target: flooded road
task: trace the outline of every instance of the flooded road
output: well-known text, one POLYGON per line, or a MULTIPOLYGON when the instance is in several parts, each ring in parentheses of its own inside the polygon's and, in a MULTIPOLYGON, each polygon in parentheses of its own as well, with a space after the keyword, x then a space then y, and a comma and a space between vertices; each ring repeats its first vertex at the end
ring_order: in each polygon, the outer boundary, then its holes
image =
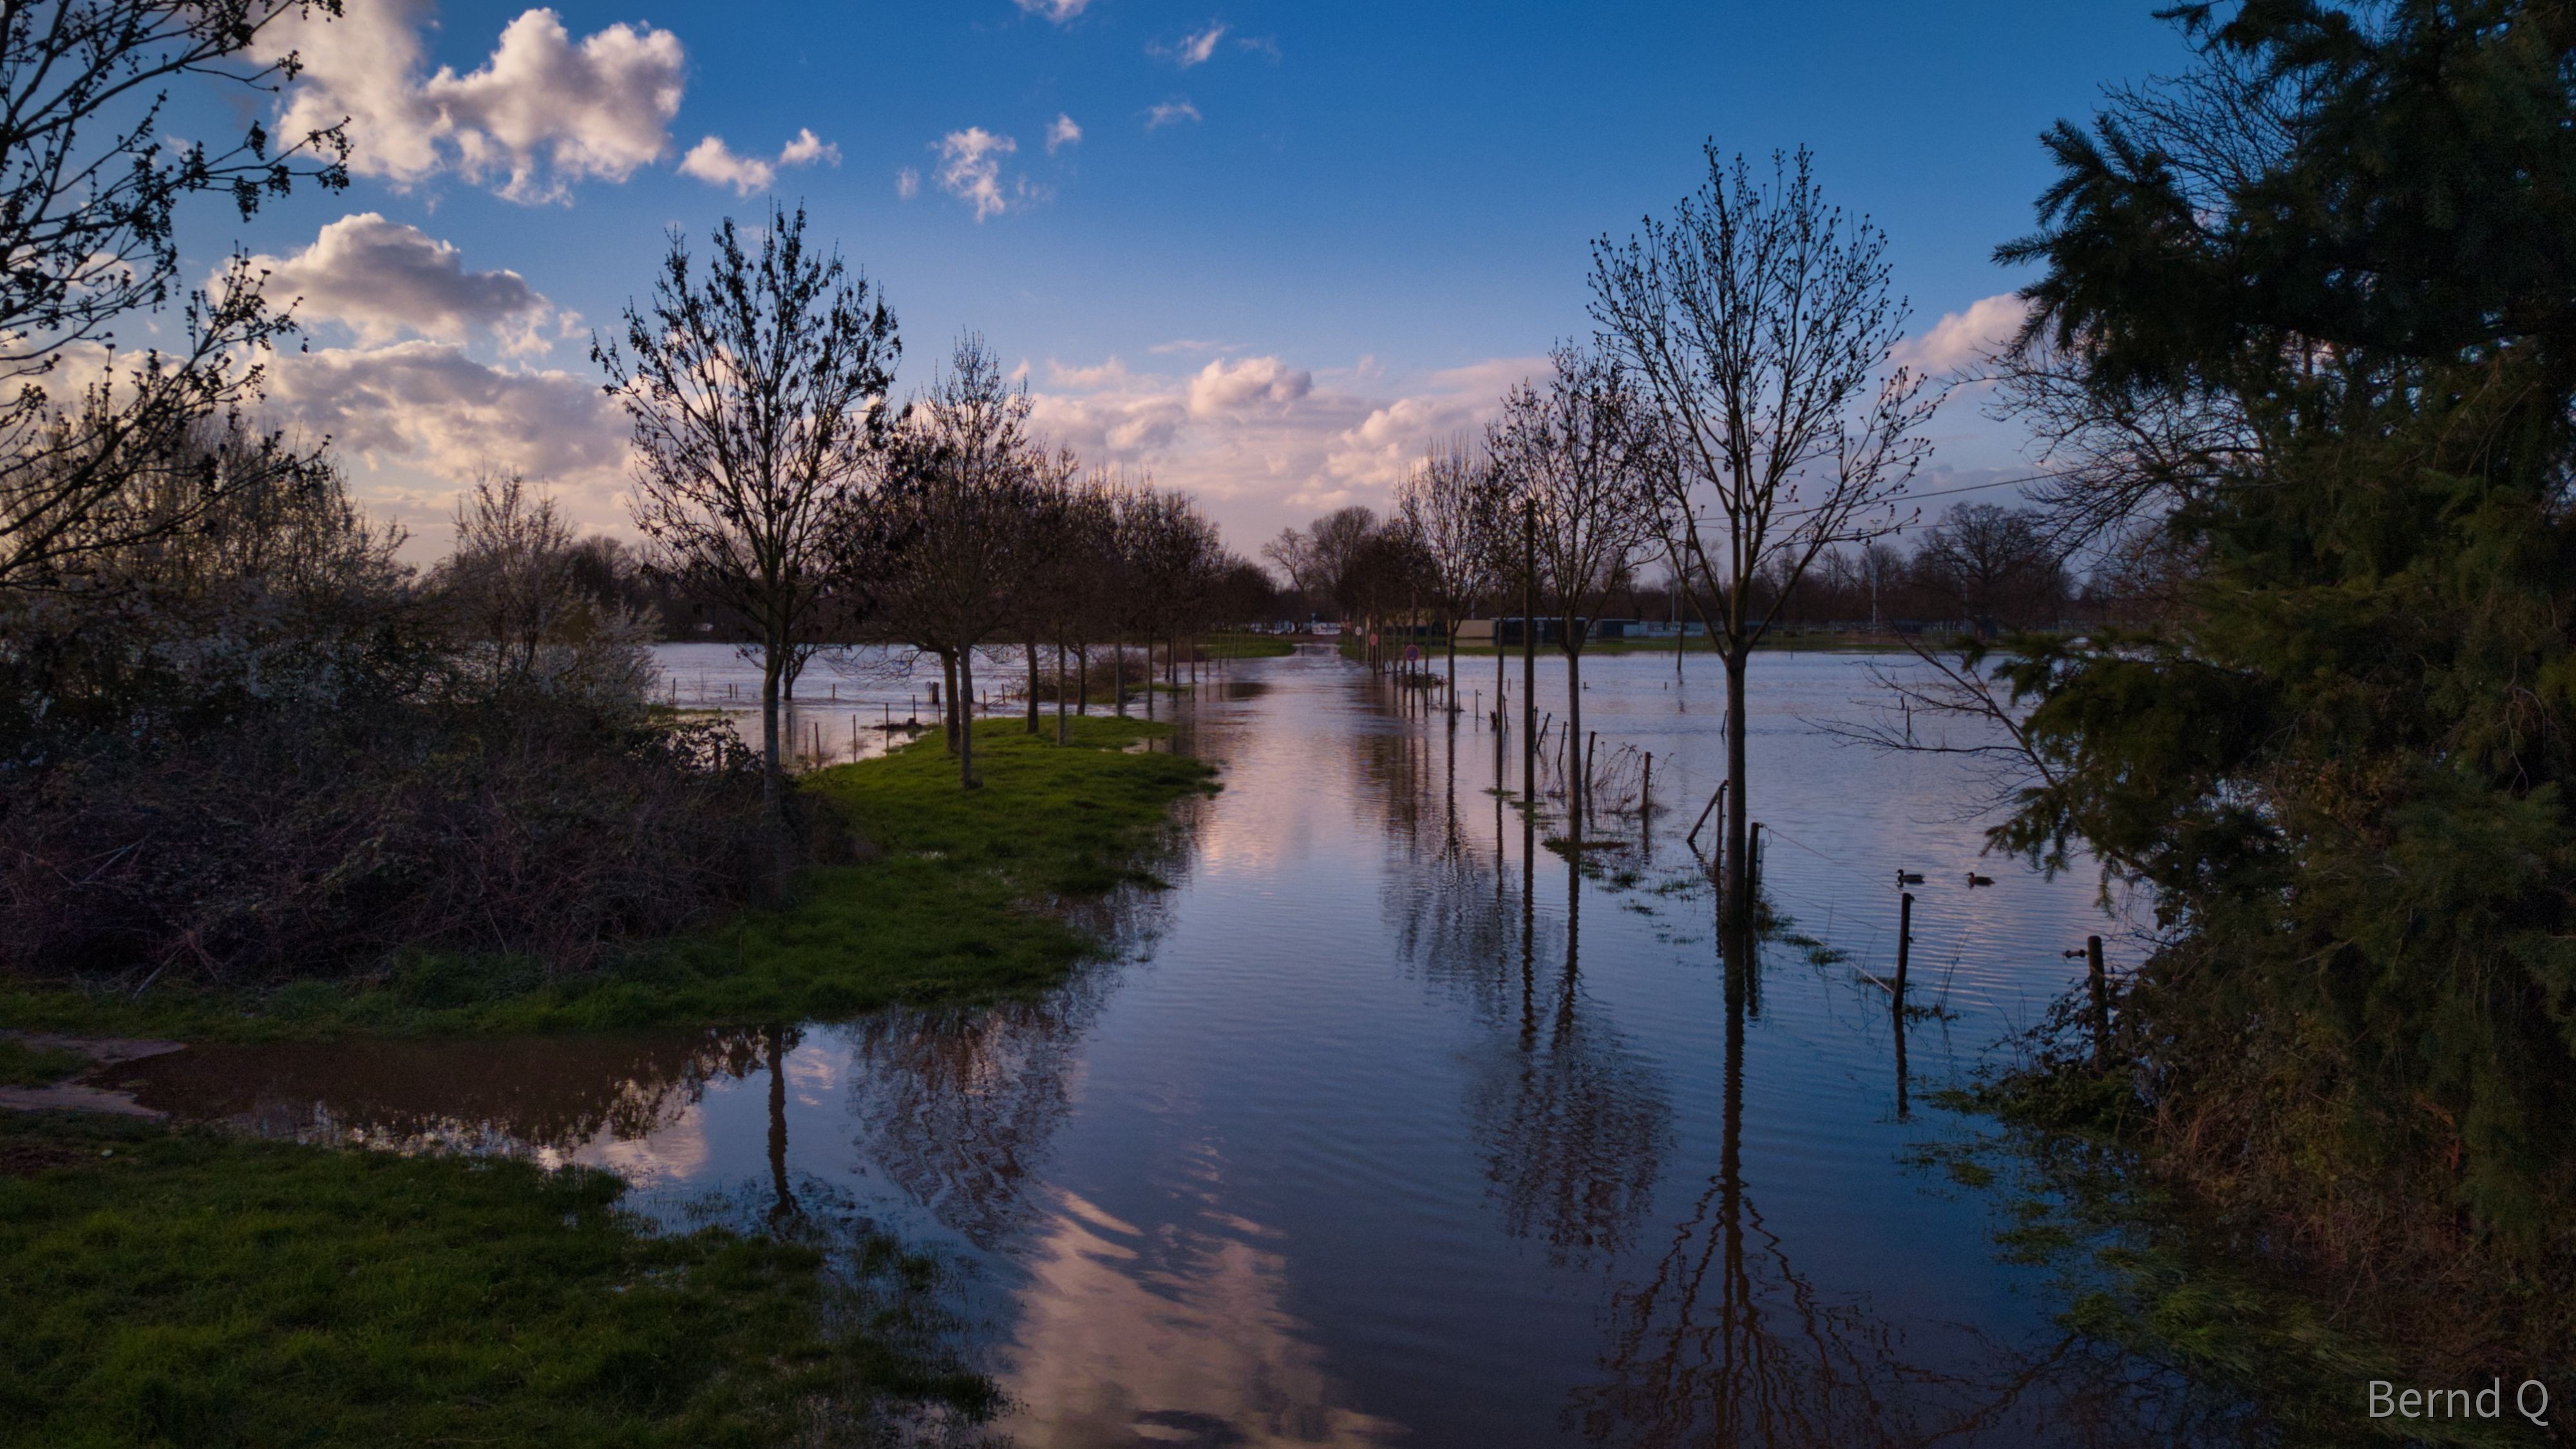
MULTIPOLYGON (((1578 870, 1495 794, 1496 738, 1482 722, 1408 709, 1360 667, 1314 652, 1239 665, 1182 709, 1180 744, 1221 766, 1223 793, 1188 806, 1157 869, 1174 887, 1119 906, 1125 951, 1042 1000, 979 1013, 891 1013, 840 1024, 575 1041, 195 1050, 136 1066, 125 1080, 148 1104, 286 1135, 516 1152, 612 1167, 636 1182, 641 1206, 676 1216, 710 1194, 840 1202, 958 1266, 962 1312, 1016 1407, 1002 1429, 1024 1446, 1199 1445, 1895 1444, 2068 1442, 2074 1391, 2051 1382, 2062 1308, 2039 1273, 1998 1259, 1998 1203, 1905 1161, 1963 1125, 1922 1102, 2078 978, 2064 951, 2107 929, 2089 874, 2050 881, 1980 854, 1975 780, 1955 757, 1891 757, 1838 746, 1812 722, 1863 712, 1868 659, 1778 654, 1755 662, 1755 815, 1769 826, 1764 887, 1795 929, 1848 959, 1782 940, 1733 983, 1717 957, 1711 896, 1682 838, 1717 782, 1721 690, 1712 661, 1641 655, 1588 659, 1584 721, 1628 797, 1652 752, 1655 814, 1608 817, 1596 829, 1634 842, 1578 870), (1902 1033, 1871 974, 1892 968, 1899 870, 1919 871, 1911 999, 1938 1009, 1902 1033)), ((1493 702, 1494 661, 1462 661, 1461 687, 1493 702)), ((1562 670, 1541 660, 1539 702, 1562 716, 1562 670)))

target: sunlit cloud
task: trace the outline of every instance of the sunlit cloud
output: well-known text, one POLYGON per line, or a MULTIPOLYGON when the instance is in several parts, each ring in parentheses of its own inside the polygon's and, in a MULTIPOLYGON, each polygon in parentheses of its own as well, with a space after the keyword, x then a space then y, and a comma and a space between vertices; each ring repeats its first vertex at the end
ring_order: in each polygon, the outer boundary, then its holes
POLYGON ((1320 373, 1269 355, 1214 359, 1192 373, 1139 373, 1115 356, 1088 367, 1049 360, 1046 387, 1034 393, 1036 423, 1049 436, 1095 462, 1134 470, 1205 500, 1239 545, 1315 512, 1353 502, 1388 507, 1394 486, 1436 440, 1481 432, 1510 383, 1545 373, 1546 359, 1509 358, 1433 374, 1418 386, 1392 391, 1359 367, 1320 373))
POLYGON ((352 145, 351 171, 406 189, 448 172, 521 202, 562 201, 575 181, 622 181, 666 153, 685 87, 686 58, 676 34, 647 25, 612 24, 576 42, 553 9, 529 9, 503 29, 484 65, 461 75, 447 66, 428 72, 423 34, 436 17, 430 0, 379 0, 334 18, 301 15, 261 33, 261 53, 271 60, 296 51, 304 70, 286 90, 277 130, 289 140, 346 120, 352 145))
POLYGON ((627 453, 626 428, 592 376, 563 371, 499 368, 477 362, 451 342, 412 341, 372 348, 324 349, 279 355, 270 366, 268 408, 278 417, 331 437, 341 450, 371 468, 406 465, 461 482, 486 465, 513 468, 534 477, 583 486, 614 485, 627 453))
POLYGON ((1224 23, 1214 23, 1204 30, 1189 34, 1175 44, 1153 43, 1148 46, 1148 53, 1172 61, 1183 70, 1206 62, 1212 57, 1228 28, 1224 23))
POLYGON ((678 167, 681 173, 717 185, 730 185, 742 196, 769 189, 774 184, 778 170, 820 162, 837 166, 841 157, 838 146, 822 142, 809 127, 787 143, 774 161, 734 154, 720 137, 709 135, 687 153, 678 167))
POLYGON ((1920 337, 1908 339, 1895 349, 1892 361, 1920 372, 1937 375, 1954 371, 1973 363, 2009 342, 2027 317, 2028 305, 2016 292, 1982 298, 1963 311, 1945 315, 1920 337))
POLYGON ((1007 210, 1011 202, 1001 178, 1002 159, 1018 150, 1012 137, 996 135, 974 126, 965 130, 953 132, 934 145, 942 160, 934 176, 944 191, 969 203, 978 223, 1007 210))
POLYGON ((1079 144, 1083 138, 1082 128, 1067 114, 1060 113, 1048 129, 1045 140, 1045 149, 1050 156, 1064 147, 1079 144))
POLYGON ((487 332, 512 354, 540 352, 577 319, 561 312, 514 270, 468 271, 457 247, 372 211, 350 215, 323 227, 312 244, 289 257, 253 256, 251 267, 267 274, 262 290, 272 301, 294 304, 299 321, 345 325, 363 344, 378 345, 406 335, 462 343, 487 332))
POLYGON ((1058 24, 1065 24, 1080 16, 1092 0, 1014 0, 1019 9, 1026 13, 1044 18, 1058 24))
POLYGON ((1184 122, 1195 123, 1203 120, 1202 114, 1187 98, 1177 97, 1150 107, 1146 113, 1147 121, 1146 128, 1149 132, 1184 122))

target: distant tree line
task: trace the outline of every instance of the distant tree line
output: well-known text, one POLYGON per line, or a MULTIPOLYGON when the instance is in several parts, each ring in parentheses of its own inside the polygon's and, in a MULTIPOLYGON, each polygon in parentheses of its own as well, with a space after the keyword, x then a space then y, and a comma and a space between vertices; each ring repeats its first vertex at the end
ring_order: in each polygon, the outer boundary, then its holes
MULTIPOLYGON (((1751 593, 1765 604, 1778 598, 1783 625, 1837 624, 1882 629, 1933 622, 1994 634, 2139 614, 2158 606, 2151 579, 2126 555, 2105 556, 2091 575, 2080 580, 2053 517, 2037 505, 1957 504, 1929 525, 1863 545, 1829 549, 1793 584, 1784 588, 1776 574, 1754 580, 1751 593)), ((1369 606, 1420 600, 1435 641, 1460 622, 1494 616, 1517 617, 1522 604, 1494 582, 1439 570, 1441 550, 1422 543, 1421 503, 1385 518, 1364 506, 1349 506, 1275 538, 1264 552, 1294 583, 1276 590, 1281 618, 1373 619, 1369 606), (1336 568, 1323 542, 1336 534, 1371 543, 1336 568), (1278 562, 1284 555, 1302 560, 1294 568, 1278 562)), ((1586 618, 1685 623, 1695 617, 1678 576, 1648 556, 1617 572, 1579 613, 1586 618)), ((1400 497, 1436 498, 1448 490, 1435 480, 1442 465, 1439 453, 1416 466, 1400 497)))

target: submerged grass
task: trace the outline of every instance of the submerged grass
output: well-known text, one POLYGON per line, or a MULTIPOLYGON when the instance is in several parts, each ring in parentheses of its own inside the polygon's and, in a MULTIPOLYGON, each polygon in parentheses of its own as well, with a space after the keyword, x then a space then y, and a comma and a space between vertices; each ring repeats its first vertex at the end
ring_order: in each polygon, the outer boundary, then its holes
POLYGON ((661 1237, 618 1208, 619 1180, 579 1167, 549 1174, 523 1162, 313 1148, 54 1114, 0 1114, 0 1380, 0 1445, 539 1443, 554 1445, 761 1445, 854 1439, 885 1410, 980 1418, 995 1406, 994 1386, 929 1348, 920 1301, 935 1270, 873 1241, 842 1274, 813 1246, 713 1229, 661 1237))
POLYGON ((2370 1417, 2366 1389, 2374 1378, 2402 1385, 2487 1386, 2487 1372, 2426 1362, 2419 1345, 2377 1341, 2340 1320, 2333 1297, 2263 1266, 2224 1230, 2163 1188, 2111 1125, 2134 1109, 2125 1082, 2114 1076, 2057 1083, 2046 1102, 1986 1085, 1932 1094, 1950 1111, 1987 1118, 1995 1129, 1910 1149, 1915 1166, 1940 1171, 1961 1188, 1991 1196, 2000 1218, 1993 1240, 2003 1261, 2044 1268, 2063 1307, 2057 1322, 2075 1336, 2060 1353, 2062 1373, 2086 1366, 2131 1397, 2156 1389, 2198 1433, 2167 1429, 2165 1443, 2517 1445, 2545 1441, 2510 1411, 2516 1377, 2503 1377, 2504 1412, 2495 1420, 2370 1417))
POLYGON ((88 1058, 79 1053, 60 1048, 38 1047, 9 1036, 0 1035, 0 1086, 19 1087, 44 1086, 74 1074, 88 1064, 88 1058))
POLYGON ((975 724, 980 789, 961 790, 954 761, 934 734, 881 758, 815 772, 802 783, 863 842, 862 859, 810 869, 787 907, 745 913, 721 927, 632 950, 599 971, 555 977, 531 960, 421 952, 357 981, 306 981, 260 991, 156 989, 140 998, 69 988, 0 990, 0 1026, 210 1040, 313 1039, 352 1035, 484 1035, 612 1030, 657 1025, 741 1025, 845 1016, 897 1002, 983 1001, 1047 988, 1101 944, 1053 908, 1131 884, 1157 884, 1136 862, 1177 801, 1213 789, 1213 769, 1196 760, 1129 748, 1169 733, 1169 725, 1115 717, 1073 718, 1070 743, 1056 744, 1053 720, 1035 737, 1016 719, 975 724))

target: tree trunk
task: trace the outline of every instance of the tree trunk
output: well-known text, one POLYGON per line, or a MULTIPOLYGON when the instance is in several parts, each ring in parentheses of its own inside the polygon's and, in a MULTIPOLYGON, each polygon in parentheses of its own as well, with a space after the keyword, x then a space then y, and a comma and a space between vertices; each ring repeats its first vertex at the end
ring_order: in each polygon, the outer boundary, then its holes
POLYGON ((958 706, 960 701, 958 660, 955 651, 944 649, 940 651, 947 699, 940 711, 946 749, 954 755, 959 750, 958 706))
POLYGON ((1736 932, 1749 928, 1753 918, 1749 893, 1749 862, 1746 855, 1749 818, 1747 752, 1746 682, 1750 648, 1741 643, 1730 646, 1724 656, 1727 681, 1726 737, 1729 797, 1725 850, 1727 923, 1736 932))
POLYGON ((1124 689, 1124 645, 1122 639, 1113 645, 1113 687, 1116 714, 1123 719, 1127 714, 1127 704, 1124 689))
POLYGON ((1026 732, 1036 736, 1041 731, 1041 710, 1039 698, 1039 686, 1038 641, 1033 633, 1027 641, 1026 649, 1028 684, 1026 714, 1026 732))
POLYGON ((974 722, 972 715, 973 685, 971 649, 959 650, 960 706, 965 711, 958 734, 961 788, 970 790, 976 788, 978 783, 974 774, 972 736, 974 722))
POLYGON ((784 646, 774 639, 765 644, 763 651, 762 710, 763 803, 766 810, 774 816, 780 812, 783 775, 781 753, 781 693, 784 646))
POLYGON ((1075 645, 1078 679, 1078 693, 1076 713, 1087 717, 1088 707, 1088 642, 1075 645))
POLYGON ((1060 641, 1056 647, 1056 719, 1058 744, 1069 744, 1070 728, 1067 712, 1065 693, 1062 687, 1066 660, 1065 646, 1060 641))

